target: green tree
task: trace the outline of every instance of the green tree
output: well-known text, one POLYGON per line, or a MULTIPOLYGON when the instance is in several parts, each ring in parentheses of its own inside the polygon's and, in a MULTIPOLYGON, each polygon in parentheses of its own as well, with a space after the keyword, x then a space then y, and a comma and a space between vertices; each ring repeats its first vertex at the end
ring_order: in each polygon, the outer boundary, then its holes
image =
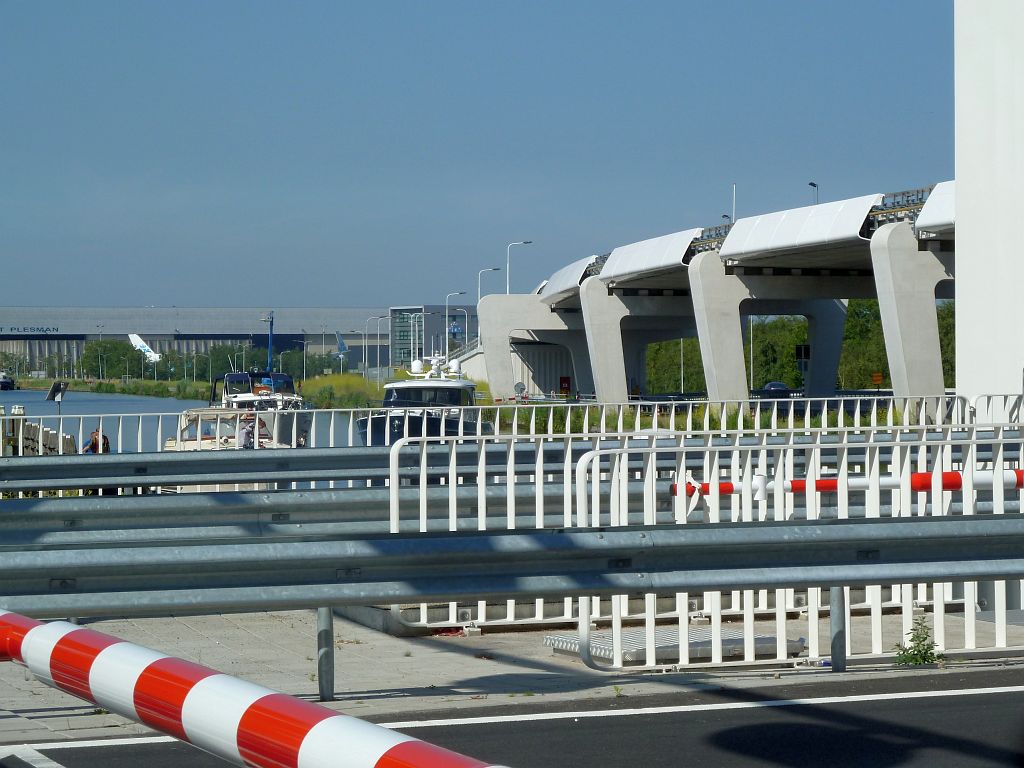
POLYGON ((702 360, 698 341, 695 337, 650 344, 647 349, 647 392, 653 394, 677 393, 682 391, 693 392, 703 392, 706 388, 702 360), (682 361, 680 357, 680 345, 682 345, 682 361), (685 375, 685 383, 681 380, 685 375))
POLYGON ((0 370, 8 371, 16 376, 22 376, 27 375, 28 369, 28 360, 26 356, 8 352, 0 352, 0 370))
POLYGON ((938 302, 937 312, 944 384, 946 388, 955 388, 955 372, 956 366, 955 343, 955 305, 953 301, 947 300, 938 302))
POLYGON ((128 342, 111 339, 88 341, 83 348, 81 363, 83 374, 88 378, 99 378, 112 379, 120 378, 124 375, 129 375, 129 368, 135 365, 139 354, 128 342))

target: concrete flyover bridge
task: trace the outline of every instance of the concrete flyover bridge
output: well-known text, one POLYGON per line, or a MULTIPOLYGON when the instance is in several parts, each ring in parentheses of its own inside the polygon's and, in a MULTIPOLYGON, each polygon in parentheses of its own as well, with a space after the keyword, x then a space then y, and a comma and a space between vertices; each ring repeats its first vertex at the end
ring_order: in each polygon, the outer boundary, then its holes
POLYGON ((952 297, 955 246, 954 182, 887 194, 875 194, 738 219, 733 223, 684 230, 615 248, 605 255, 577 260, 558 270, 532 294, 486 296, 480 303, 481 337, 492 394, 508 398, 520 381, 528 390, 546 392, 570 380, 572 392, 593 392, 599 401, 620 402, 645 389, 645 349, 652 341, 695 336, 699 339, 709 400, 745 400, 754 382, 748 381, 744 355, 744 318, 774 314, 796 314, 808 317, 811 354, 806 375, 806 394, 816 397, 834 395, 847 303, 850 298, 878 298, 895 396, 944 392, 935 299, 952 297), (564 351, 545 361, 538 349, 564 351))

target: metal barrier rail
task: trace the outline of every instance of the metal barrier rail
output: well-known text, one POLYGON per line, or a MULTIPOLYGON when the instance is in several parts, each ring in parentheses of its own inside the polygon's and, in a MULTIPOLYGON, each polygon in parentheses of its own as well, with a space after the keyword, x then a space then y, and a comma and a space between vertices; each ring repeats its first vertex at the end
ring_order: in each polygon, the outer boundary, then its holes
POLYGON ((158 542, 84 550, 73 548, 5 553, 0 569, 0 606, 30 616, 142 616, 162 612, 231 612, 389 603, 394 601, 527 596, 547 597, 605 595, 658 590, 872 585, 882 581, 1024 577, 1024 516, 1004 515, 847 521, 791 521, 769 524, 638 526, 617 529, 389 534, 348 539, 165 546, 158 542))
POLYGON ((165 733, 239 766, 334 768, 341 754, 358 754, 359 765, 431 768, 442 765, 452 768, 501 768, 291 696, 89 629, 61 621, 46 624, 0 609, 0 661, 14 661, 25 667, 38 681, 165 733))
MULTIPOLYGON (((579 461, 576 470, 576 519, 579 525, 621 526, 628 523, 621 510, 635 507, 634 494, 641 493, 645 509, 651 509, 651 470, 645 469, 637 491, 635 468, 638 457, 650 464, 655 456, 675 455, 681 467, 677 479, 697 492, 672 496, 677 522, 683 526, 695 519, 721 525, 821 518, 827 513, 842 520, 857 512, 870 520, 884 515, 895 518, 963 515, 962 520, 983 510, 996 517, 1021 509, 1021 430, 1013 427, 972 426, 863 431, 858 457, 853 461, 849 435, 816 430, 811 445, 751 445, 735 433, 731 445, 709 440, 700 451, 706 470, 694 479, 681 470, 693 448, 639 447, 595 450, 579 461), (803 454, 806 478, 794 473, 794 455, 803 454), (1005 481, 992 483, 993 473, 1005 481)), ((701 608, 690 593, 675 594, 674 601, 648 592, 637 607, 623 595, 612 599, 612 667, 623 665, 623 624, 639 621, 643 626, 638 654, 647 666, 658 666, 657 658, 677 652, 680 663, 688 663, 686 623, 695 612, 711 619, 712 663, 723 662, 722 619, 729 613, 743 621, 743 661, 753 662, 755 614, 774 614, 777 659, 786 659, 785 639, 791 613, 800 612, 798 623, 812 659, 821 656, 817 623, 823 608, 821 589, 809 588, 804 596, 787 589, 771 595, 767 589, 735 591, 727 596, 713 591, 699 596, 701 608), (654 648, 655 625, 669 620, 679 624, 678 642, 654 648)), ((992 610, 992 630, 984 640, 992 649, 1007 648, 1007 609, 1020 606, 1021 580, 988 584, 958 583, 953 571, 932 583, 887 584, 881 577, 852 608, 865 613, 870 626, 870 654, 880 655, 903 639, 911 624, 914 608, 930 607, 934 614, 935 636, 940 648, 976 651, 980 646, 977 606, 992 610), (886 646, 882 618, 885 610, 899 611, 902 631, 886 646), (963 611, 963 622, 953 622, 950 611, 963 611)))
MULTIPOLYGON (((403 438, 391 447, 391 530, 405 529, 418 521, 421 531, 436 523, 436 494, 409 499, 402 486, 409 481, 409 455, 420 468, 419 487, 424 490, 436 489, 436 482, 449 491, 450 530, 465 526, 466 496, 474 487, 481 493, 474 508, 479 530, 563 527, 588 524, 573 516, 573 469, 583 450, 603 449, 606 456, 625 455, 626 461, 606 459, 595 476, 600 478, 602 494, 627 475, 631 490, 622 523, 682 522, 682 516, 689 515, 691 522, 702 520, 704 514, 674 500, 665 487, 688 472, 700 475, 707 469, 707 445, 716 444, 724 458, 733 444, 766 452, 769 470, 790 476, 807 474, 806 458, 820 441, 842 444, 843 459, 850 467, 864 464, 869 449, 878 451, 877 461, 890 463, 893 443, 906 428, 871 431, 852 427, 842 430, 788 430, 754 436, 740 431, 688 434, 663 432, 608 434, 599 439, 575 435, 403 438), (564 494, 563 515, 551 514, 552 491, 564 494), (464 468, 473 451, 479 452, 481 462, 475 475, 464 468), (509 497, 496 510, 493 490, 496 483, 509 497), (635 451, 623 451, 623 445, 650 449, 646 456, 635 451), (518 488, 525 482, 535 491, 533 499, 518 488), (776 455, 784 457, 785 466, 771 467, 776 455), (647 496, 637 490, 650 483, 647 496), (675 452, 684 449, 684 459, 679 460, 675 452), (552 452, 563 460, 550 461, 552 452)), ((393 618, 408 626, 431 628, 477 626, 558 624, 574 621, 574 608, 569 600, 554 603, 535 600, 522 604, 514 600, 498 606, 485 603, 392 607, 393 618)), ((606 601, 594 600, 594 620, 612 621, 612 610, 606 601)), ((688 599, 682 609, 694 614, 703 612, 702 597, 688 599)), ((848 505, 848 515, 865 516, 868 511, 855 501, 848 505)), ((675 619, 679 608, 669 599, 664 618, 675 619)), ((912 436, 939 439, 940 434, 917 428, 912 436)), ((760 600, 760 614, 768 610, 768 596, 760 600)), ((831 461, 826 453, 815 472, 831 461)), ((959 460, 955 446, 949 459, 959 460)))

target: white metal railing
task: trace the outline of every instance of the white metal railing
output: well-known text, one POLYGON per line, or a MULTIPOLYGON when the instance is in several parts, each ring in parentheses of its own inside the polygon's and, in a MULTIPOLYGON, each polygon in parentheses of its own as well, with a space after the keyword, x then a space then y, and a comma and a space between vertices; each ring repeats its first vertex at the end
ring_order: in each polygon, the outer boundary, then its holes
MULTIPOLYGON (((970 423, 975 413, 989 421, 999 414, 1020 412, 1020 395, 979 397, 971 405, 962 398, 927 397, 907 398, 842 396, 825 398, 706 402, 702 401, 634 401, 621 403, 575 402, 557 398, 542 402, 513 402, 449 409, 460 434, 479 434, 486 429, 497 435, 536 435, 571 433, 587 436, 657 429, 673 431, 770 430, 801 427, 890 426, 899 424, 970 423)), ((111 453, 157 452, 174 448, 180 413, 154 412, 132 414, 1 416, 8 434, 17 420, 72 438, 62 441, 57 453, 82 451, 94 429, 109 439, 111 453)), ((282 412, 288 416, 296 416, 287 429, 275 431, 253 447, 266 447, 267 441, 314 447, 343 447, 363 444, 359 434, 359 421, 382 410, 378 407, 282 412), (300 440, 299 414, 310 416, 308 436, 300 440)), ((226 410, 221 414, 205 412, 203 425, 212 436, 223 436, 225 425, 237 421, 237 411, 226 410)), ((7 443, 17 455, 37 455, 38 447, 13 439, 7 443)), ((198 440, 196 448, 237 448, 237 440, 198 440)), ((422 410, 410 409, 399 413, 407 424, 423 417, 422 410)), ((259 411, 260 418, 272 421, 275 411, 259 411)))
MULTIPOLYGON (((391 448, 391 530, 445 525, 451 531, 471 524, 480 530, 666 523, 769 523, 776 520, 1018 512, 1020 507, 1022 438, 1016 426, 922 425, 744 431, 569 434, 404 438, 391 448), (416 501, 402 500, 399 467, 408 465, 410 452, 419 472, 416 501), (447 517, 428 498, 447 498, 447 517)), ((767 644, 756 632, 769 629, 776 662, 792 652, 793 637, 806 638, 809 659, 821 656, 819 623, 827 614, 828 600, 818 588, 806 590, 756 590, 733 593, 653 595, 587 601, 589 621, 611 625, 613 665, 630 655, 622 648, 627 626, 637 623, 648 665, 656 666, 666 649, 651 638, 665 635, 665 622, 675 622, 679 639, 690 621, 710 621, 710 637, 698 632, 693 642, 712 646, 705 656, 675 645, 673 659, 721 661, 732 653, 751 664, 767 644), (724 643, 723 624, 742 627, 742 645, 724 643)), ((884 654, 902 640, 915 610, 927 607, 947 623, 935 631, 945 647, 976 651, 982 634, 968 608, 981 604, 997 605, 1001 587, 979 601, 976 585, 875 585, 848 595, 847 604, 858 622, 866 621, 870 647, 852 649, 853 655, 884 654)), ((424 626, 562 623, 580 615, 572 600, 515 602, 408 606, 400 614, 407 623, 424 626)), ((989 647, 1006 648, 1006 629, 985 636, 989 647)), ((1005 624, 1005 599, 993 625, 1005 624)))
MULTIPOLYGON (((773 445, 764 433, 756 445, 741 440, 742 432, 700 446, 704 472, 679 479, 673 502, 676 522, 769 524, 776 520, 864 517, 868 518, 1019 513, 1024 481, 1021 458, 1024 447, 1019 426, 946 425, 916 429, 887 428, 799 431, 800 438, 813 437, 811 444, 795 442, 796 431, 773 445), (793 473, 795 453, 802 453, 803 475, 793 473)), ((820 587, 803 590, 745 590, 731 593, 619 596, 611 598, 609 667, 622 667, 631 645, 644 666, 659 667, 667 656, 676 664, 691 663, 689 629, 696 618, 709 621, 710 655, 699 659, 722 664, 732 654, 743 663, 755 663, 758 632, 775 633, 773 663, 785 660, 792 650, 792 638, 805 638, 809 660, 823 656, 821 623, 829 604, 820 587), (730 646, 725 630, 727 623, 739 634, 730 646), (666 631, 665 622, 675 623, 676 631, 666 631)), ((847 649, 851 657, 881 657, 905 639, 916 611, 929 610, 935 639, 943 652, 1003 651, 1024 646, 1024 632, 1007 624, 1007 610, 1020 607, 1021 580, 984 583, 876 584, 847 595, 848 615, 847 649)), ((595 449, 577 461, 574 516, 579 526, 617 526, 626 524, 625 512, 634 495, 641 494, 646 517, 653 509, 651 493, 654 456, 673 455, 682 468, 693 447, 651 447, 595 449), (600 486, 601 462, 607 462, 617 481, 600 486)), ((583 603, 583 624, 601 620, 608 610, 596 599, 583 603)))

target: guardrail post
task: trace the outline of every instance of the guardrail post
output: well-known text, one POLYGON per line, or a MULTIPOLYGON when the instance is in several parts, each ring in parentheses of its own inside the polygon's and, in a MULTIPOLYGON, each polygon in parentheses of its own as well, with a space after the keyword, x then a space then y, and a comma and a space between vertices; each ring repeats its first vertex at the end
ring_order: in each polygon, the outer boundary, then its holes
POLYGON ((333 626, 333 609, 329 607, 319 607, 317 611, 317 644, 318 648, 317 665, 317 672, 320 701, 335 701, 334 690, 334 649, 333 626))
POLYGON ((832 585, 829 590, 830 600, 831 667, 832 672, 845 672, 847 663, 846 646, 846 610, 845 591, 843 585, 832 585))

